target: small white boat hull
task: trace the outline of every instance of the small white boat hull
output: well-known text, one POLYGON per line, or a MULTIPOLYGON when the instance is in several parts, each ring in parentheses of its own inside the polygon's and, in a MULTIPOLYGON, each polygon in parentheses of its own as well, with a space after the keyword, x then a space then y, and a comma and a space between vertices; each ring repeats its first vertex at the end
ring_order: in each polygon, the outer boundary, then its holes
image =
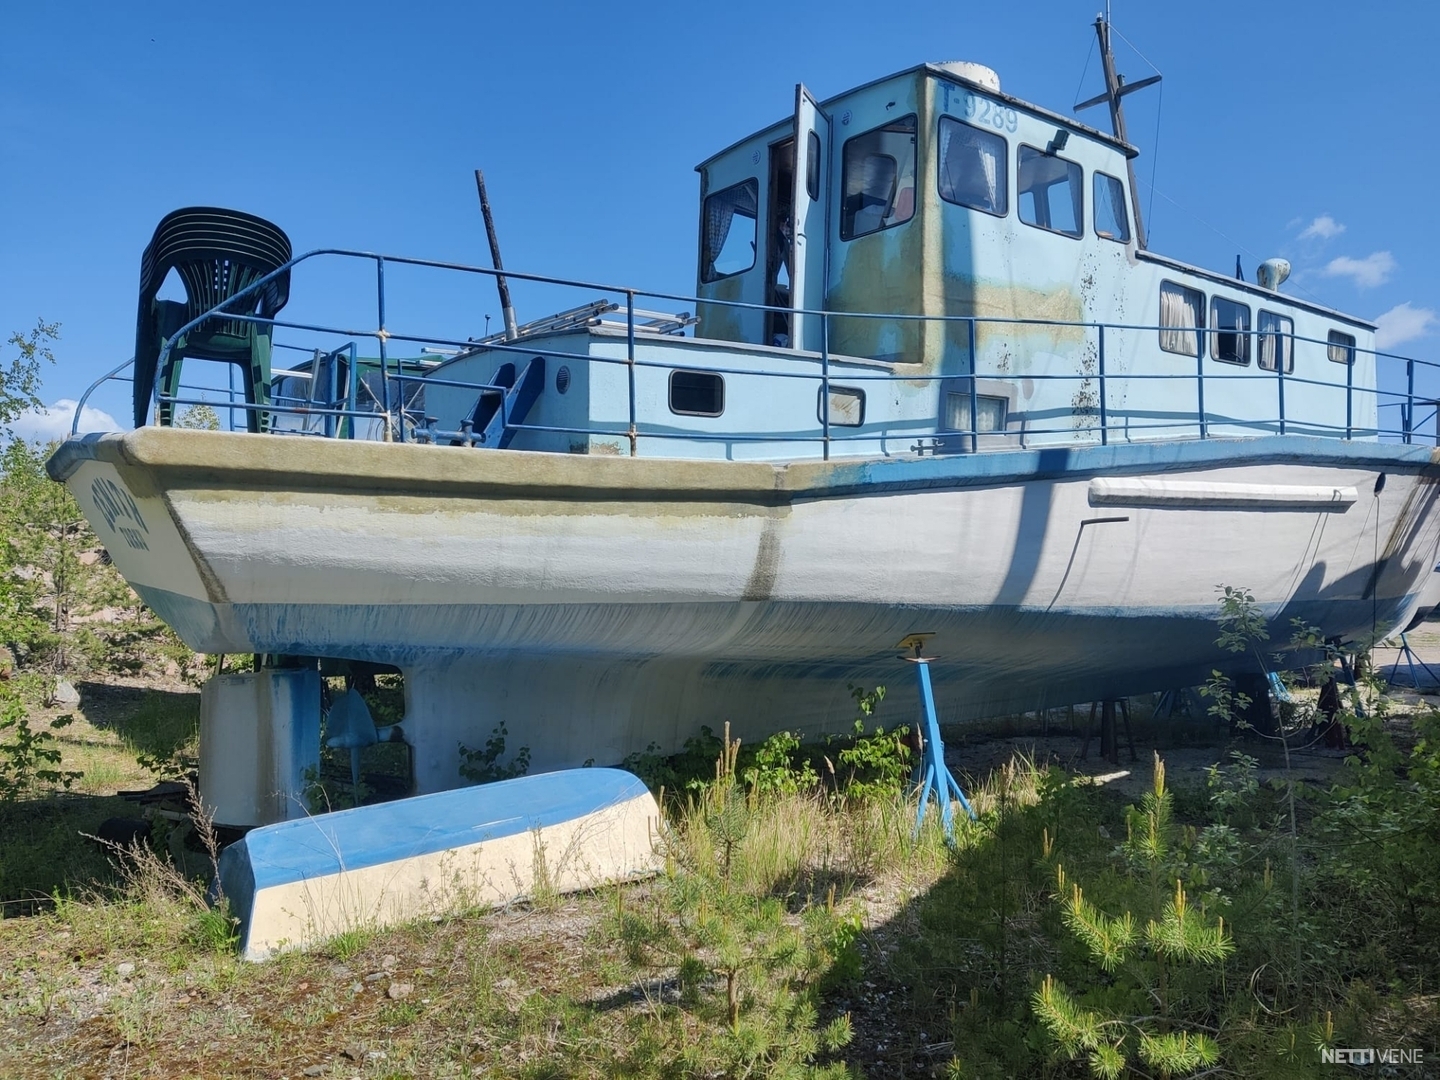
POLYGON ((562 893, 628 881, 657 871, 660 813, 651 792, 632 774, 612 769, 589 769, 538 775, 293 820, 254 829, 220 854, 220 882, 240 925, 242 958, 259 961, 284 950, 309 947, 349 931, 375 930, 425 917, 453 914, 476 907, 505 904, 546 891, 562 893))

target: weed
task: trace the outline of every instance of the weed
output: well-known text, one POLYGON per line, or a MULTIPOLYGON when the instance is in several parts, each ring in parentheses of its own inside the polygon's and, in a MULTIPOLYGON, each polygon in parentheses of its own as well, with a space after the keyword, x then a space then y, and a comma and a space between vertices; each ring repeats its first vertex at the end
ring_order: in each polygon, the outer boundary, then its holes
POLYGON ((459 768, 460 775, 473 783, 485 783, 515 778, 525 775, 528 771, 530 760, 530 750, 528 746, 520 748, 509 763, 501 764, 506 748, 507 729, 503 720, 493 731, 482 749, 472 749, 460 743, 459 752, 462 762, 459 768))
MULTIPOLYGON (((50 731, 32 728, 25 705, 14 697, 10 697, 6 688, 0 684, 0 734, 6 741, 0 743, 0 803, 13 803, 42 786, 60 786, 68 789, 83 775, 77 771, 58 768, 62 755, 50 731)), ((64 715, 51 720, 50 728, 64 728, 74 721, 72 716, 64 715)))

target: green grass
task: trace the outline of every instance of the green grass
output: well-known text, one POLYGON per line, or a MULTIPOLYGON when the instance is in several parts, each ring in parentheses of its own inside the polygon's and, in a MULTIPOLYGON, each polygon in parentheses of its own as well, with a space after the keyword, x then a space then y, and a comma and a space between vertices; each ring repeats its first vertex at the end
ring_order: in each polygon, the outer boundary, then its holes
MULTIPOLYGON (((154 858, 120 871, 75 833, 114 811, 115 801, 84 794, 33 800, 1 816, 0 882, 53 883, 62 896, 0 923, 0 1076, 297 1076, 314 1065, 333 1076, 667 1077, 676 1076, 1083 1076, 1083 1065, 1062 1062, 1031 1007, 1035 988, 1051 973, 1077 995, 1115 993, 1073 942, 1054 899, 1056 863, 1105 911, 1132 908, 1135 883, 1116 849, 1126 837, 1126 797, 1019 756, 968 785, 979 821, 958 820, 954 847, 946 847, 933 811, 918 838, 913 833, 915 807, 898 792, 876 798, 839 798, 832 787, 776 784, 761 793, 714 783, 667 796, 666 872, 649 882, 394 928, 343 934, 318 948, 253 966, 236 960, 225 919, 205 907, 200 889, 154 858)), ((1287 881, 1271 825, 1279 794, 1263 782, 1251 792, 1236 856, 1191 853, 1210 877, 1187 885, 1196 902, 1225 913, 1240 952, 1225 970, 1226 994, 1185 999, 1180 1008, 1218 1028, 1227 1075, 1310 1076, 1317 1066, 1313 1038, 1330 1010, 1335 1042, 1379 1032, 1386 1044, 1440 1050, 1434 965, 1419 955, 1395 964, 1407 931, 1398 917, 1346 973, 1328 973, 1316 962, 1284 983, 1289 891, 1264 885, 1268 875, 1287 881)), ((189 730, 184 696, 134 696, 135 714, 95 728, 134 760, 130 746, 184 747, 189 730)), ((1338 924, 1318 878, 1307 898, 1306 948, 1317 958, 1377 921, 1338 924)), ((1177 820, 1188 845, 1217 812, 1201 776, 1174 776, 1177 820)), ((772 781, 801 760, 765 763, 772 781)), ((1019 717, 1009 723, 1018 741, 1033 733, 1019 717)), ((667 778, 684 781, 672 760, 667 778)))

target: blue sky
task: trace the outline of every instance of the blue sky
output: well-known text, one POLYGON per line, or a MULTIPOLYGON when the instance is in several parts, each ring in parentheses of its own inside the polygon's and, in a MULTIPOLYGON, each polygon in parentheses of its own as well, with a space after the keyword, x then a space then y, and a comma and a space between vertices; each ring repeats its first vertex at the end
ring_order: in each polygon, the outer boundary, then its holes
MULTIPOLYGON (((1007 92, 1061 111, 1101 88, 1091 26, 1098 0, 1037 0, 1028 4, 872 3, 583 4, 335 3, 64 3, 5 5, 0 24, 7 57, 0 92, 0 337, 45 319, 62 323, 58 366, 46 374, 45 400, 70 399, 132 351, 139 256, 160 217, 175 207, 204 203, 250 210, 282 225, 298 250, 333 245, 488 264, 471 170, 484 168, 508 268, 684 293, 693 292, 698 179, 692 167, 717 149, 790 113, 798 80, 820 97, 925 60, 970 59, 995 67, 1007 92)), ((1297 267, 1288 290, 1382 322, 1382 337, 1403 352, 1440 360, 1440 224, 1431 190, 1440 155, 1429 129, 1440 86, 1432 45, 1440 36, 1440 5, 1307 2, 1164 4, 1119 0, 1113 23, 1164 75, 1163 93, 1143 90, 1128 100, 1153 249, 1223 271, 1281 254, 1297 267)), ((400 287, 408 318, 433 321, 443 333, 477 334, 499 307, 485 281, 450 287, 419 280, 400 287)), ((297 276, 287 314, 364 322, 373 287, 363 277, 297 276)), ((591 298, 588 294, 540 295, 518 294, 521 320, 591 298)), ((1121 71, 1134 80, 1151 73, 1143 60, 1117 39, 1121 71)), ((128 388, 112 387, 96 403, 123 419, 128 388)), ((1103 109, 1084 117, 1104 127, 1103 109)))

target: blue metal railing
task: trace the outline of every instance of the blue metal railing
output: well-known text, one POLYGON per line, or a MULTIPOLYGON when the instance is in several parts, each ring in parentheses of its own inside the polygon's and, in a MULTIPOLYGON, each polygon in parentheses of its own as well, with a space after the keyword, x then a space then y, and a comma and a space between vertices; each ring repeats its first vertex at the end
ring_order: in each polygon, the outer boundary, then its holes
MULTIPOLYGON (((595 365, 623 365, 626 369, 628 421, 624 429, 528 424, 502 416, 506 433, 527 431, 623 438, 635 456, 639 438, 737 442, 820 443, 822 456, 829 458, 833 444, 929 436, 968 439, 969 449, 978 449, 982 438, 1086 435, 1106 445, 1117 430, 1130 439, 1134 433, 1191 426, 1203 440, 1216 425, 1288 432, 1293 428, 1350 439, 1356 437, 1355 397, 1373 396, 1376 421, 1360 429, 1360 436, 1413 442, 1417 405, 1435 406, 1436 442, 1440 446, 1440 400, 1416 395, 1416 366, 1432 375, 1440 374, 1440 364, 1351 346, 1343 383, 1295 375, 1285 369, 1294 362, 1297 342, 1329 349, 1330 342, 1286 334, 1287 349, 1274 349, 1277 413, 1274 417, 1225 416, 1206 409, 1206 385, 1264 378, 1248 370, 1206 373, 1206 338, 1218 331, 1196 327, 1195 410, 1147 413, 1134 407, 1123 409, 1119 426, 1111 400, 1111 383, 1180 382, 1192 377, 1169 373, 1113 372, 1107 366, 1107 333, 1130 331, 1157 334, 1166 328, 1148 325, 973 316, 946 316, 820 311, 706 299, 506 270, 510 280, 625 295, 624 358, 545 349, 547 357, 595 365), (917 382, 963 384, 968 390, 968 429, 940 425, 939 418, 888 421, 883 428, 838 435, 832 430, 830 395, 833 376, 832 321, 836 319, 949 324, 964 323, 969 367, 965 373, 845 373, 846 383, 917 382), (641 359, 637 354, 636 297, 753 311, 776 311, 819 319, 820 335, 818 370, 769 370, 694 366, 641 359), (722 432, 642 426, 637 411, 637 370, 647 368, 696 371, 771 379, 799 379, 817 382, 820 396, 818 431, 722 432), (1094 371, 1024 375, 1030 382, 1075 382, 1080 384, 1072 407, 1027 411, 1023 417, 1068 418, 1070 427, 980 430, 981 383, 1018 382, 1018 376, 978 372, 977 326, 1063 328, 1096 335, 1094 371), (1345 392, 1345 424, 1327 423, 1315 416, 1289 416, 1286 407, 1286 384, 1345 392), (1405 391, 1382 389, 1378 372, 1381 359, 1405 363, 1405 391), (1361 355, 1374 357, 1377 372, 1374 386, 1355 386, 1354 366, 1361 355), (1379 409, 1400 407, 1400 427, 1389 429, 1378 422, 1379 409)), ((359 419, 385 418, 387 436, 407 442, 426 419, 407 412, 405 386, 409 383, 464 387, 480 394, 501 392, 503 414, 505 388, 483 383, 441 379, 405 370, 406 360, 390 358, 391 342, 449 346, 463 351, 481 348, 475 341, 397 333, 387 327, 386 265, 421 267, 494 277, 496 270, 462 264, 340 249, 319 249, 302 254, 182 327, 163 345, 157 367, 163 370, 175 342, 217 314, 278 329, 376 340, 379 354, 379 410, 361 408, 356 398, 357 362, 353 342, 330 355, 349 349, 351 377, 342 402, 333 392, 325 405, 237 402, 232 384, 226 409, 277 415, 296 414, 322 418, 325 436, 335 437, 347 417, 350 438, 359 419), (235 303, 302 263, 325 256, 372 261, 376 272, 376 328, 352 329, 234 313, 235 303)), ((81 412, 95 390, 106 381, 121 379, 127 360, 90 385, 77 404, 71 435, 78 433, 81 412)), ((534 353, 534 348, 520 341, 486 341, 482 347, 493 352, 534 353)), ((177 405, 216 404, 206 400, 165 394, 157 387, 153 400, 177 405)), ((1237 336, 1258 341, 1272 335, 1243 330, 1237 336)), ((815 353, 795 353, 791 358, 813 363, 815 353)))

